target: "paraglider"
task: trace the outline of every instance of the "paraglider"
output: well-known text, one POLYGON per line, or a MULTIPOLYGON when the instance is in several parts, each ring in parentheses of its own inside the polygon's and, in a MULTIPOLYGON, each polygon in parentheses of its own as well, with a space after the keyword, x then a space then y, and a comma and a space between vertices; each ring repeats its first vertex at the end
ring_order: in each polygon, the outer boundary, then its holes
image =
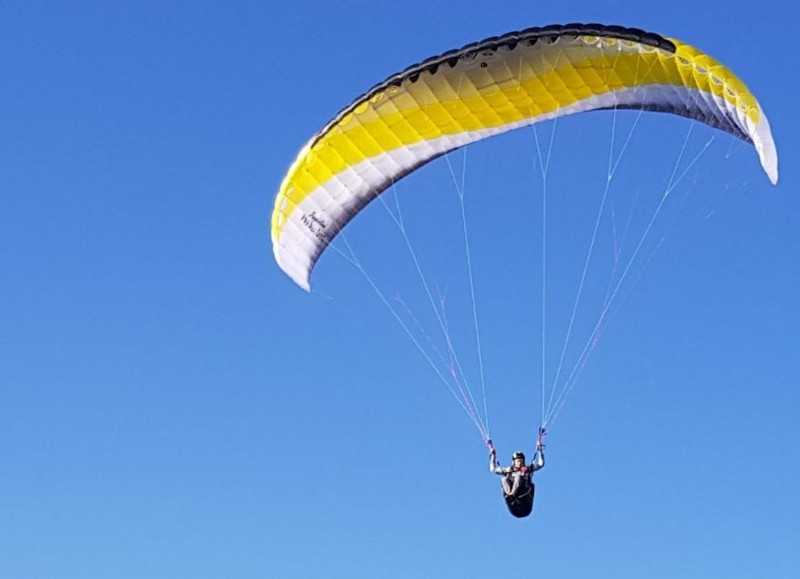
POLYGON ((535 494, 535 485, 532 480, 533 474, 545 466, 543 437, 545 433, 541 430, 536 446, 536 452, 530 464, 526 464, 524 452, 518 451, 513 453, 510 467, 502 467, 497 463, 496 450, 492 442, 488 440, 488 446, 490 450, 490 462, 489 471, 502 476, 501 482, 504 499, 511 514, 519 519, 531 515, 535 494))
MULTIPOLYGON (((281 182, 271 219, 271 237, 274 256, 280 268, 300 287, 310 292, 312 272, 319 258, 345 226, 369 204, 400 179, 438 157, 482 139, 559 117, 606 109, 628 109, 669 113, 698 121, 752 144, 771 183, 778 183, 778 156, 767 119, 755 96, 733 72, 700 50, 674 39, 633 28, 595 24, 570 24, 538 27, 486 39, 421 61, 377 84, 338 113, 303 146, 281 182)), ((462 404, 491 450, 491 472, 502 475, 504 495, 512 515, 523 518, 531 513, 535 488, 530 476, 544 465, 542 435, 550 417, 543 417, 535 457, 529 466, 516 453, 510 467, 499 467, 488 430, 469 401, 462 404)))

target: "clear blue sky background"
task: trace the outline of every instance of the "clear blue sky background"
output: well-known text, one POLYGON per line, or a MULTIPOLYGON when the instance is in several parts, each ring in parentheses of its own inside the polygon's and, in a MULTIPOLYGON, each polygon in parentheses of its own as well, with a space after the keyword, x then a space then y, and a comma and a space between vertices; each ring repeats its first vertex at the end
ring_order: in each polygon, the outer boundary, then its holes
MULTIPOLYGON (((795 577, 800 563, 798 432, 800 349, 798 146, 796 4, 772 2, 477 2, 219 2, 30 2, 4 2, 0 12, 0 573, 3 579, 187 577, 471 577, 517 573, 566 578, 795 577), (780 186, 772 188, 750 148, 718 133, 680 190, 687 207, 656 239, 665 239, 629 290, 548 439, 548 467, 539 473, 535 516, 519 521, 507 515, 476 430, 359 274, 335 253, 321 261, 310 296, 299 289, 273 264, 268 220, 279 182, 300 146, 342 107, 382 78, 431 55, 509 30, 572 21, 618 23, 653 30, 701 47, 740 74, 769 113, 782 164, 780 186)), ((541 408, 540 175, 531 130, 467 152, 467 192, 477 280, 491 427, 503 461, 516 446, 531 450, 541 408), (500 220, 503 235, 493 236, 488 219, 500 220)), ((610 139, 609 114, 557 125, 547 191, 597 200, 610 139)), ((690 122, 654 115, 638 127, 617 191, 653 194, 670 174, 690 122)), ((440 247, 440 232, 461 226, 435 204, 453 194, 442 160, 400 184, 399 199, 421 253, 440 247)), ((419 296, 419 286, 388 276, 405 254, 380 207, 372 207, 347 236, 389 295, 419 296)), ((552 245, 552 336, 564 331, 563 306, 558 278, 561 255, 584 245, 593 214, 580 203, 568 204, 548 222, 565 249, 552 245)), ((448 264, 431 252, 430 279, 447 295, 452 334, 467 358, 473 336, 448 264)), ((714 132, 698 127, 691 135, 693 155, 714 132)))

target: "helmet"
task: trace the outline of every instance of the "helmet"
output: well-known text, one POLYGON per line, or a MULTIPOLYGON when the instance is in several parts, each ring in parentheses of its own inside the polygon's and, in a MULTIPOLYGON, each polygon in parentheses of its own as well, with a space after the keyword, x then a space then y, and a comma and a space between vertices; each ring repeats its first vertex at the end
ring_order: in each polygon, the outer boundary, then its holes
POLYGON ((525 460, 525 456, 523 452, 519 451, 512 453, 512 461, 518 459, 518 458, 523 460, 524 462, 525 460))

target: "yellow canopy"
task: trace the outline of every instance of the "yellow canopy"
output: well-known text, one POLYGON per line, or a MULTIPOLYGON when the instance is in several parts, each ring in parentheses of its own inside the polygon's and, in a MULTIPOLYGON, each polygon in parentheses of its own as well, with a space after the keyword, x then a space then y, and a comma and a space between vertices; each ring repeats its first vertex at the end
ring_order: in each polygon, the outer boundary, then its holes
POLYGON ((309 291, 312 267, 332 239, 361 209, 394 182, 434 158, 472 142, 555 117, 599 109, 624 108, 666 112, 692 118, 752 143, 772 184, 778 182, 777 154, 767 119, 753 94, 731 71, 693 47, 641 30, 612 26, 572 24, 534 28, 489 39, 429 59, 385 80, 347 106, 303 147, 282 182, 273 210, 271 232, 274 254, 279 266, 299 285, 309 291))

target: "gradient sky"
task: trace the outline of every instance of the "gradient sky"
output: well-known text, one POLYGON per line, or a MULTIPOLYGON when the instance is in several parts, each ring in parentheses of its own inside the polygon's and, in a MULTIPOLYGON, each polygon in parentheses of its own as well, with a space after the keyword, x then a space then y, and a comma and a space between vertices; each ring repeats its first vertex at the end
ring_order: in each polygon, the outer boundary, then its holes
MULTIPOLYGON (((800 563, 798 431, 800 352, 798 144, 798 63, 790 26, 800 20, 796 4, 761 2, 501 2, 291 2, 11 2, 0 7, 0 490, 0 578, 136 578, 473 577, 513 573, 562 578, 794 578, 800 563), (315 271, 311 295, 299 289, 274 265, 268 222, 280 180, 303 143, 349 102, 381 79, 429 56, 510 30, 574 21, 615 23, 652 30, 700 47, 738 73, 758 97, 770 118, 781 161, 779 186, 771 186, 750 147, 718 132, 661 115, 599 113, 509 135, 431 164, 400 183, 387 206, 400 207, 433 289, 445 299, 451 338, 463 354, 472 386, 479 384, 457 203, 449 172, 464 173, 490 425, 502 462, 517 448, 531 451, 541 411, 542 354, 541 233, 542 164, 535 148, 553 143, 546 185, 549 205, 545 372, 552 379, 594 213, 612 147, 636 124, 614 185, 616 224, 641 223, 688 141, 682 166, 699 154, 631 276, 615 313, 548 437, 547 467, 537 475, 537 502, 531 519, 515 520, 506 512, 480 436, 426 361, 358 271, 330 250, 315 271)), ((347 229, 347 240, 391 302, 401 296, 423 324, 433 321, 397 230, 377 203, 347 229)), ((599 272, 587 288, 587 305, 604 295, 611 230, 605 226, 599 272)), ((575 326, 585 332, 598 315, 592 308, 575 326)))

